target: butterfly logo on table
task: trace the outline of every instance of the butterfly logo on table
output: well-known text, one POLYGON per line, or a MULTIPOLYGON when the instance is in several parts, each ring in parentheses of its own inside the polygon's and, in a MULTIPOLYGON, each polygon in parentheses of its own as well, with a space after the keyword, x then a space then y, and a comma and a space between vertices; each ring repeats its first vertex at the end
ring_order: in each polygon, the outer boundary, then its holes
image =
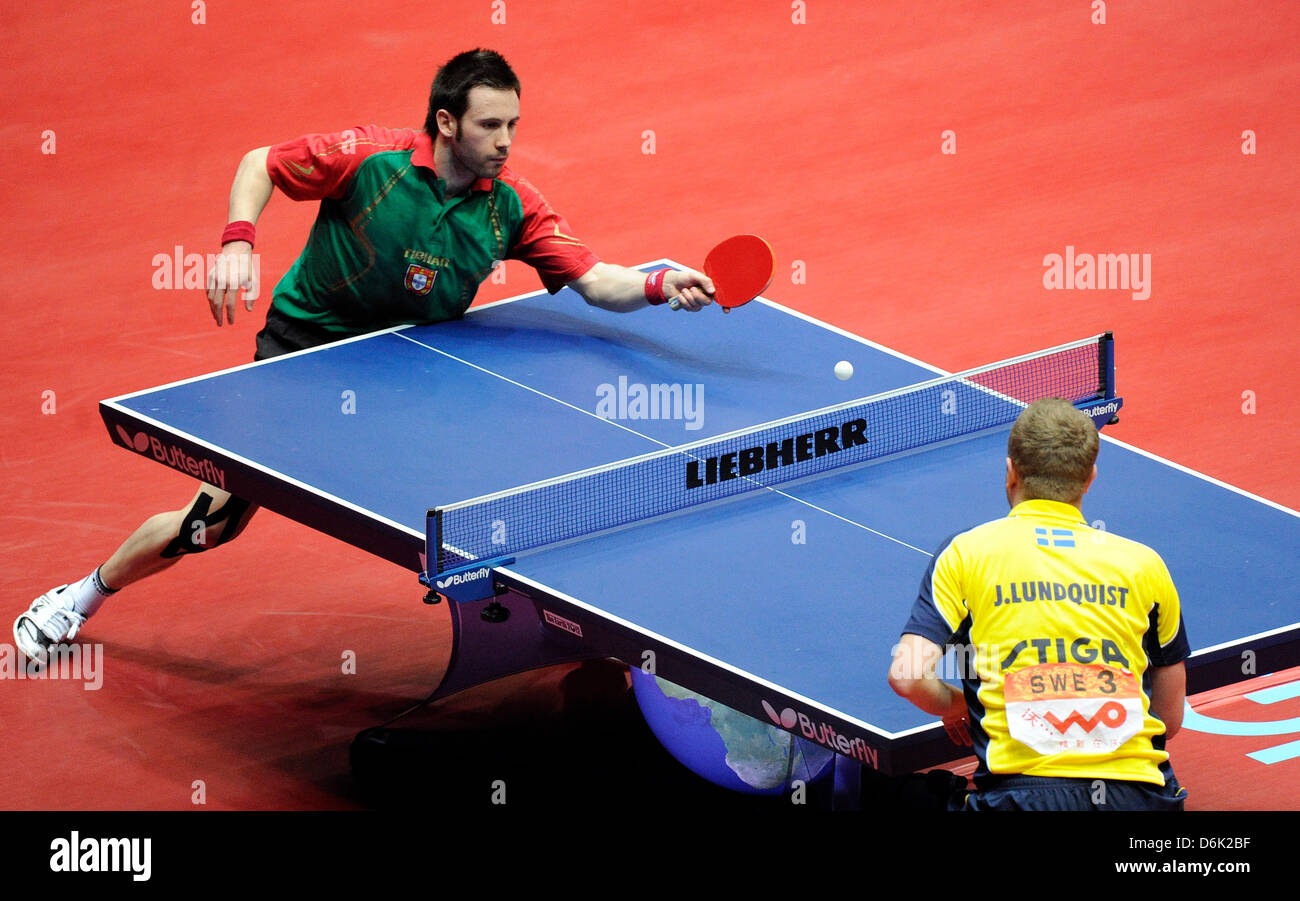
POLYGON ((767 700, 761 702, 765 712, 773 723, 786 729, 791 729, 798 722, 798 714, 791 708, 787 707, 778 713, 767 700))
POLYGON ((116 430, 124 445, 140 453, 144 453, 149 448, 149 436, 143 431, 139 432, 132 436, 122 425, 118 424, 116 430))

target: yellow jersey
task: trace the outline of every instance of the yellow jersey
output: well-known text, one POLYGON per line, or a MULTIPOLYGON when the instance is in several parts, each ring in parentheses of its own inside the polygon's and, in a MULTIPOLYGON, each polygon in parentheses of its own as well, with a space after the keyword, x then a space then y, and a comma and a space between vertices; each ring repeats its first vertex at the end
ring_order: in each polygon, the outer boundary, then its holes
POLYGON ((1150 667, 1176 664, 1190 654, 1177 592, 1163 559, 1148 546, 1090 526, 1073 505, 1040 499, 1018 503, 1005 518, 983 524, 948 539, 933 559, 904 632, 953 648, 971 715, 971 731, 980 765, 975 775, 1004 774, 1132 780, 1164 784, 1164 726, 1150 711, 1150 667))

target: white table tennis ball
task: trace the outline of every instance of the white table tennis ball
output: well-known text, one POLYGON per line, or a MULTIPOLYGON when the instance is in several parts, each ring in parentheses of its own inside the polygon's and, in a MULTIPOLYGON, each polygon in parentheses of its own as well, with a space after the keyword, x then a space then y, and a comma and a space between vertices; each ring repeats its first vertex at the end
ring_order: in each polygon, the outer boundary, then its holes
POLYGON ((834 373, 837 378, 841 380, 846 380, 852 377, 854 371, 852 365, 847 361, 840 361, 834 365, 834 373))

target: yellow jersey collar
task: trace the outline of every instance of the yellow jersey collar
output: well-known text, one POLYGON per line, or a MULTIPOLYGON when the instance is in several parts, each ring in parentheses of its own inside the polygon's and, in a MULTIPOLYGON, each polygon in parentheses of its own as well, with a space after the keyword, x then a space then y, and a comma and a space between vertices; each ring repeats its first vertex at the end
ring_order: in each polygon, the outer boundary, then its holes
POLYGON ((1008 515, 1012 517, 1023 516, 1034 518, 1056 519, 1087 524, 1078 508, 1070 504, 1047 499, 1032 499, 1023 501, 1015 506, 1008 515))

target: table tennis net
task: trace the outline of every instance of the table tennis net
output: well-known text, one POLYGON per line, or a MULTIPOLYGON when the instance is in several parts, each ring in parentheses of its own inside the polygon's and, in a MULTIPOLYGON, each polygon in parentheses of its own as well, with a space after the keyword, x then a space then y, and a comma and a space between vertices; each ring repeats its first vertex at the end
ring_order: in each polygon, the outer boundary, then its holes
POLYGON ((722 435, 456 503, 432 511, 438 552, 437 572, 486 558, 509 555, 578 538, 853 465, 877 461, 1010 426, 1025 406, 1039 398, 1058 397, 1077 403, 1107 397, 1106 334, 722 435))

